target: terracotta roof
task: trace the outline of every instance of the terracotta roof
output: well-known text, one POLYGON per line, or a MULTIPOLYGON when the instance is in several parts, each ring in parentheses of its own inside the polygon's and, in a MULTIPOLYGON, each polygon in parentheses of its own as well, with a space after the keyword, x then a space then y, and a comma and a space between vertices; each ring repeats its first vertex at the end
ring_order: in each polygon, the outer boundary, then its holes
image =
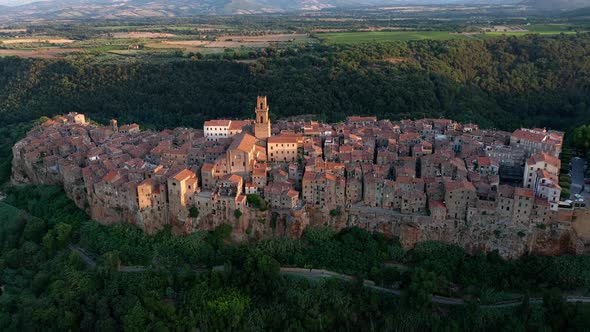
POLYGON ((514 195, 516 196, 520 196, 533 198, 534 196, 534 192, 532 189, 522 188, 517 188, 519 187, 515 188, 514 195))
POLYGON ((543 133, 537 133, 521 129, 517 129, 512 135, 513 137, 524 140, 529 141, 540 143, 545 142, 547 135, 543 133))
POLYGON ((491 166, 492 163, 490 158, 488 157, 480 157, 482 156, 478 157, 478 165, 481 166, 491 166))
POLYGON ((259 168, 254 168, 252 172, 252 176, 257 177, 265 177, 266 175, 266 169, 258 167, 259 168))
POLYGON ((361 122, 370 121, 375 122, 377 121, 377 117, 371 116, 371 117, 353 116, 349 116, 347 119, 348 122, 361 122))
POLYGON ((446 205, 441 201, 435 200, 430 200, 429 203, 429 209, 446 209, 446 205))
POLYGON ((540 162, 544 162, 550 165, 556 166, 557 168, 561 167, 561 163, 560 159, 547 154, 542 152, 542 153, 535 154, 530 157, 527 162, 530 165, 535 164, 540 162))
POLYGON ((195 177, 195 173, 187 169, 183 169, 183 170, 179 172, 175 175, 172 177, 176 180, 180 182, 190 178, 195 177))
POLYGON ((256 138, 250 134, 244 133, 236 137, 228 149, 229 150, 239 150, 245 152, 251 152, 254 147, 256 142, 256 138))
POLYGON ((235 184, 239 183, 244 179, 240 176, 235 174, 228 174, 225 178, 224 176, 224 180, 231 182, 235 184))
POLYGON ((404 141, 417 139, 421 139, 421 138, 420 134, 416 133, 403 133, 405 134, 400 134, 399 141, 404 141))
POLYGON ((236 130, 241 130, 245 126, 251 125, 252 121, 250 120, 232 120, 231 122, 230 120, 229 130, 233 131, 236 130))
POLYGON ((536 173, 538 178, 542 178, 549 179, 556 182, 560 180, 558 180, 558 175, 550 173, 545 170, 541 169, 538 169, 536 173))
POLYGON ((207 127, 229 127, 231 123, 231 120, 207 120, 209 121, 205 121, 204 126, 207 127))
POLYGON ((204 163, 202 167, 201 166, 201 171, 212 171, 214 167, 214 164, 210 163, 204 163))
POLYGON ((107 182, 110 182, 116 180, 120 175, 119 171, 117 170, 112 170, 103 177, 103 180, 107 182))
POLYGON ((470 182, 465 180, 460 180, 462 181, 454 181, 446 182, 444 185, 446 193, 447 192, 454 191, 454 190, 463 189, 475 191, 476 190, 474 185, 470 182))
POLYGON ((540 198, 535 198, 534 204, 540 206, 548 206, 550 205, 548 201, 546 199, 540 198))
POLYGON ((292 144, 297 144, 299 140, 300 139, 296 136, 275 136, 271 137, 268 137, 267 142, 269 144, 279 144, 283 143, 292 144))

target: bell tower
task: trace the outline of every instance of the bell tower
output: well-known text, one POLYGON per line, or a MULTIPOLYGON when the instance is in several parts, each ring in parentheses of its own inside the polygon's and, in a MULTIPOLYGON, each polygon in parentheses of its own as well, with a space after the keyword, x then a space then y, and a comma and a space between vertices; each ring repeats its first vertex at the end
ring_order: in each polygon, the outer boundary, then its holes
POLYGON ((261 139, 265 139, 271 136, 271 124, 269 118, 269 109, 266 96, 258 96, 255 111, 256 116, 255 123, 254 133, 257 138, 261 139))

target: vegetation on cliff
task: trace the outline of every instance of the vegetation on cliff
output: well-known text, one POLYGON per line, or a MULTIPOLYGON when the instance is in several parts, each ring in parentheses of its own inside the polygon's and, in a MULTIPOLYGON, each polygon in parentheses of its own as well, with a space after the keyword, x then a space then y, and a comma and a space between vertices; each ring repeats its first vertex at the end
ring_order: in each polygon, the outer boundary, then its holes
POLYGON ((589 257, 528 257, 512 262, 504 261, 496 254, 469 256, 460 248, 431 242, 422 244, 405 254, 397 242, 354 228, 337 233, 324 229, 307 231, 301 240, 276 239, 241 245, 226 243, 232 227, 221 227, 215 231, 175 237, 166 230, 150 238, 129 225, 102 226, 87 219, 57 187, 41 186, 9 188, 5 203, 0 203, 0 287, 0 330, 45 330, 190 330, 197 327, 203 330, 396 330, 412 331, 457 329, 485 331, 508 330, 581 330, 590 324, 588 306, 565 304, 559 290, 542 291, 553 286, 589 289, 589 257), (543 305, 526 303, 516 308, 488 308, 476 304, 439 310, 429 302, 429 294, 451 292, 454 286, 484 301, 491 293, 504 290, 546 293, 543 305), (403 298, 383 294, 354 282, 332 279, 317 281, 281 275, 278 271, 281 265, 327 268, 375 280, 378 284, 386 286, 398 283, 405 289, 403 298), (88 267, 81 256, 67 249, 70 243, 78 244, 99 263, 95 269, 88 267), (118 264, 151 266, 147 270, 134 273, 118 272, 118 264), (225 263, 223 271, 198 272, 197 267, 213 266, 225 263), (383 264, 391 259, 405 263, 407 267, 383 264))

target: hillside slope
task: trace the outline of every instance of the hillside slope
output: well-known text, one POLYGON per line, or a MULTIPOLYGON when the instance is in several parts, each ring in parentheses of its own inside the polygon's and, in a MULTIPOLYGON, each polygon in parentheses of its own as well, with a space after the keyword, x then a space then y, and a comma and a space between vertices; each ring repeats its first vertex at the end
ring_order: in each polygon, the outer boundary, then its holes
MULTIPOLYGON (((377 6, 386 5, 416 5, 439 4, 482 4, 482 0, 202 0, 198 1, 190 0, 67 0, 60 1, 56 0, 39 1, 18 6, 12 6, 16 3, 11 0, 0 0, 0 5, 10 5, 9 9, 0 11, 0 18, 13 19, 33 18, 38 19, 67 19, 94 18, 107 19, 147 17, 167 17, 201 15, 230 14, 250 14, 279 13, 295 11, 312 11, 330 8, 377 6)), ((490 4, 513 3, 519 0, 494 0, 484 2, 490 4)))
POLYGON ((539 10, 548 11, 565 11, 578 9, 586 7, 590 7, 590 0, 527 0, 523 2, 523 3, 539 10))

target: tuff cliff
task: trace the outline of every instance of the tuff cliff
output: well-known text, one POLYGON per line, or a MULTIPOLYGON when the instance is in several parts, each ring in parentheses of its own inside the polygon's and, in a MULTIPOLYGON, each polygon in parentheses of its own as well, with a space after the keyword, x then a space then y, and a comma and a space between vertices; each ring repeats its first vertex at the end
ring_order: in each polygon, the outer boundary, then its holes
MULTIPOLYGON (((265 159, 264 149, 251 135, 242 135, 227 143, 209 140, 196 130, 183 128, 161 132, 141 132, 138 125, 104 127, 88 124, 80 114, 70 114, 71 119, 56 119, 33 129, 28 136, 13 147, 13 183, 61 185, 69 197, 95 221, 105 224, 128 222, 151 234, 170 224, 177 235, 202 230, 212 230, 223 224, 232 225, 232 239, 242 241, 281 237, 297 238, 301 236, 307 227, 328 227, 338 230, 347 227, 358 227, 390 237, 398 237, 405 248, 412 248, 417 242, 433 240, 456 244, 472 252, 497 250, 504 258, 515 258, 526 254, 549 255, 585 252, 585 241, 590 241, 590 212, 586 207, 550 210, 546 201, 527 198, 532 191, 523 189, 521 195, 513 194, 515 190, 505 186, 495 191, 485 186, 477 187, 499 195, 483 195, 452 166, 447 176, 462 180, 432 182, 424 189, 424 179, 411 174, 412 167, 397 167, 397 181, 381 180, 374 176, 377 171, 387 177, 389 161, 374 167, 365 165, 346 174, 344 163, 318 161, 318 157, 311 157, 307 164, 314 169, 304 173, 322 176, 308 177, 314 185, 307 184, 297 168, 275 168, 270 171, 273 180, 267 179, 267 164, 256 159, 265 159), (248 201, 249 190, 265 193, 266 202, 261 206, 248 201), (320 206, 325 202, 341 202, 344 194, 351 201, 344 206, 320 206), (531 209, 518 214, 523 218, 515 219, 512 211, 522 203, 531 209), (207 159, 214 160, 225 173, 216 174, 207 159), (296 186, 302 187, 302 198, 313 199, 312 203, 299 201, 296 186), (320 184, 331 181, 335 186, 331 192, 320 184), (354 178, 357 170, 373 176, 354 178), (325 172, 329 168, 342 173, 337 176, 325 172), (402 188, 390 192, 387 188, 402 188), (239 162, 252 159, 252 163, 239 162)), ((454 166, 460 161, 424 157, 420 166, 424 172, 431 166, 427 161, 454 166)), ((290 137, 275 144, 300 144, 290 137)), ((361 118, 359 126, 376 120, 361 118)))

